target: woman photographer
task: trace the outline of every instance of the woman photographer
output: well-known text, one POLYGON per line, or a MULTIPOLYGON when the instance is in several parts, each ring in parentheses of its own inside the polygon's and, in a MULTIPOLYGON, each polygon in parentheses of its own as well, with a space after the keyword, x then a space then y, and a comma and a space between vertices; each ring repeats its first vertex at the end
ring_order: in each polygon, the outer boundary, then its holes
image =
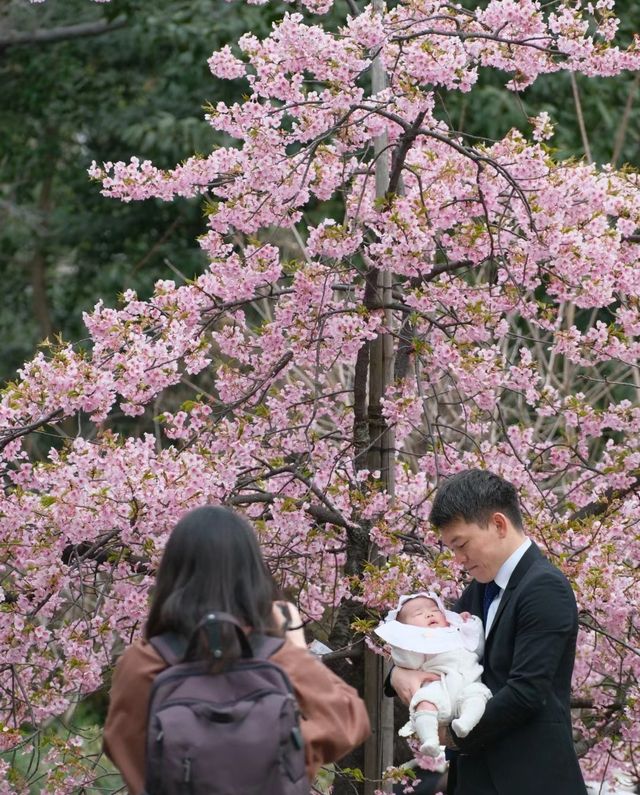
MULTIPOLYGON (((125 650, 115 670, 104 734, 105 751, 122 774, 131 795, 138 795, 144 791, 146 742, 150 692, 155 678, 168 664, 148 640, 169 633, 187 641, 195 636, 204 616, 216 611, 235 616, 250 641, 254 635, 284 636, 284 642, 269 660, 287 673, 302 717, 300 723, 308 778, 311 782, 322 765, 340 758, 365 740, 370 731, 366 710, 356 691, 329 670, 307 650, 299 614, 294 605, 275 602, 273 585, 253 529, 245 519, 226 507, 202 506, 188 513, 176 524, 168 540, 160 565, 144 636, 125 650)), ((221 624, 217 634, 222 648, 211 665, 224 666, 241 654, 235 626, 221 624)), ((191 659, 206 658, 211 651, 202 642, 190 645, 191 659)))

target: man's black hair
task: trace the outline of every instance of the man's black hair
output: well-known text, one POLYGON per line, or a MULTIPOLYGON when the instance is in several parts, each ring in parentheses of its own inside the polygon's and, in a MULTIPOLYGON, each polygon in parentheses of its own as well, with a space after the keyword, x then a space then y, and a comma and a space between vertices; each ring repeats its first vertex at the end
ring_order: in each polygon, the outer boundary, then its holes
POLYGON ((515 488, 512 484, 490 471, 478 469, 470 469, 451 476, 442 483, 437 491, 430 514, 430 521, 437 529, 442 530, 455 520, 461 519, 467 522, 485 526, 494 512, 500 512, 506 515, 517 529, 522 529, 523 525, 518 496, 515 488))

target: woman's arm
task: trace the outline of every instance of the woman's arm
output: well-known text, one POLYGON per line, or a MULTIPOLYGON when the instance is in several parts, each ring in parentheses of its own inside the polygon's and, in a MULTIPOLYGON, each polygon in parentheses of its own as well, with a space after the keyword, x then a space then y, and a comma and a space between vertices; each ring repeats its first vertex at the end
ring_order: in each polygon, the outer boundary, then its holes
POLYGON ((276 626, 279 627, 282 633, 289 641, 302 648, 307 648, 302 619, 296 606, 292 602, 278 601, 273 603, 273 620, 276 626))
POLYGON ((116 667, 113 678, 108 711, 104 729, 103 742, 104 751, 119 770, 131 795, 136 795, 144 790, 144 785, 148 707, 151 685, 156 675, 165 668, 166 664, 149 644, 139 641, 125 650, 116 667))
POLYGON ((319 768, 324 764, 338 760, 363 742, 370 735, 370 724, 364 703, 355 689, 348 685, 308 651, 286 641, 284 646, 272 657, 272 661, 282 667, 291 680, 302 715, 301 728, 305 744, 306 763, 309 779, 313 780, 319 768))

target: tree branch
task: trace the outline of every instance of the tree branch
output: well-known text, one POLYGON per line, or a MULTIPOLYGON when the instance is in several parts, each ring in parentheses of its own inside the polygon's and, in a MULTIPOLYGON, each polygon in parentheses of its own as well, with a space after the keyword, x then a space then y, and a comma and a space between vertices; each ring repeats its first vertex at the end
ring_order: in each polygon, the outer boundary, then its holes
POLYGON ((98 22, 84 23, 68 26, 64 26, 48 29, 38 29, 26 32, 14 32, 0 39, 0 51, 12 46, 48 44, 79 38, 99 36, 122 28, 127 24, 127 20, 123 18, 110 23, 98 22))
POLYGON ((53 420, 61 418, 64 414, 62 409, 56 409, 40 419, 30 424, 17 429, 0 430, 0 452, 8 444, 16 439, 28 434, 48 424, 53 420))
MULTIPOLYGON (((312 505, 305 509, 307 513, 320 523, 327 523, 342 527, 349 530, 353 525, 347 522, 343 516, 327 507, 323 505, 312 505)), ((274 502, 278 495, 271 492, 258 492, 251 494, 242 494, 230 497, 226 502, 230 505, 243 505, 259 503, 269 504, 274 502)), ((296 501, 301 505, 305 500, 296 501)))
POLYGON ((393 154, 392 161, 392 167, 387 195, 397 194, 401 174, 408 152, 420 131, 426 112, 420 112, 411 126, 403 133, 393 154))
POLYGON ((361 640, 349 645, 345 648, 323 654, 320 657, 324 663, 339 659, 354 659, 362 656, 364 651, 361 640))
POLYGON ((614 501, 621 500, 637 490, 640 486, 640 479, 637 475, 635 480, 631 485, 624 489, 617 489, 609 488, 597 499, 577 510, 569 517, 569 521, 579 521, 588 518, 602 515, 607 512, 611 505, 614 501))

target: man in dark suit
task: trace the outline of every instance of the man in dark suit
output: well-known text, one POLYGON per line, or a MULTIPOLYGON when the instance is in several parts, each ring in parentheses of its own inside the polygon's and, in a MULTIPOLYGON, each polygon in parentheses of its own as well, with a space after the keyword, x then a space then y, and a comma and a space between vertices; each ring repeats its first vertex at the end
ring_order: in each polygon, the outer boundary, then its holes
MULTIPOLYGON (((574 750, 569 702, 578 626, 575 598, 567 579, 524 534, 517 493, 512 484, 489 472, 475 469, 459 473, 446 480, 435 496, 430 519, 455 557, 474 578, 454 607, 457 611, 468 611, 485 621, 484 681, 493 694, 479 723, 465 738, 457 738, 449 726, 441 737, 448 747, 459 750, 451 763, 448 793, 458 795, 586 795, 586 789, 574 750)), ((404 701, 415 689, 419 672, 393 668, 390 684, 404 701)))

